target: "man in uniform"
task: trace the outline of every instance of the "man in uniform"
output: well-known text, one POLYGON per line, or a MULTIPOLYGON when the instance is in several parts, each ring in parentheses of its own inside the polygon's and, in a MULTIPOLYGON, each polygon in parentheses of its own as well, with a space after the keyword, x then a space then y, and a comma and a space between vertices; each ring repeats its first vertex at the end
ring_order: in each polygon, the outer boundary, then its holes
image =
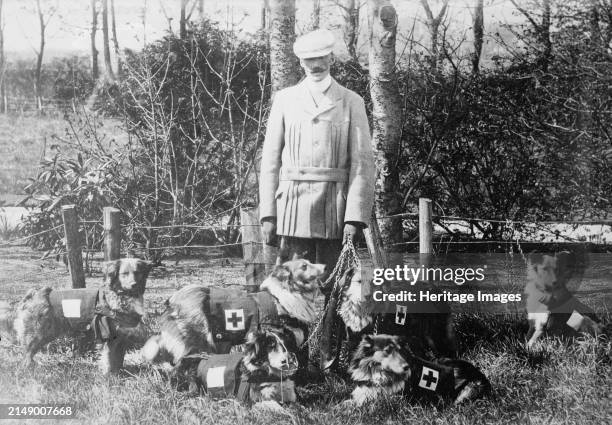
MULTIPOLYGON (((319 29, 299 37, 294 44, 294 50, 305 73, 305 78, 297 85, 278 91, 274 96, 263 147, 259 185, 260 201, 259 209, 264 241, 273 245, 277 235, 281 237, 281 258, 284 260, 296 254, 312 262, 325 264, 327 273, 331 272, 336 263, 344 240, 351 239, 369 223, 373 205, 375 173, 374 157, 370 140, 370 132, 363 99, 359 95, 337 83, 330 75, 334 37, 330 31, 319 29)), ((329 347, 321 347, 321 364, 328 365, 334 361, 329 347)), ((326 326, 331 326, 336 319, 326 319, 326 326)))
POLYGON ((305 78, 297 85, 280 90, 275 94, 268 122, 262 155, 260 181, 260 217, 265 243, 273 243, 277 235, 284 239, 280 245, 285 247, 283 257, 290 257, 295 253, 313 262, 326 264, 328 273, 335 266, 344 238, 352 238, 369 222, 373 204, 375 171, 373 151, 370 142, 370 132, 363 99, 359 95, 337 83, 329 74, 335 40, 331 31, 319 29, 299 37, 294 44, 294 50, 305 73, 305 78))

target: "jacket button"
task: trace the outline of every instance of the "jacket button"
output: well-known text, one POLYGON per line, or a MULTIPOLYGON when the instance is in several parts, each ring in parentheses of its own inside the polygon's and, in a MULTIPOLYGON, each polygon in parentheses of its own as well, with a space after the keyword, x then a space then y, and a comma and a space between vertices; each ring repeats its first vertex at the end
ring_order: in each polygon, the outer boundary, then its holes
POLYGON ((317 124, 319 121, 319 119, 317 118, 315 118, 311 121, 315 124, 317 124))

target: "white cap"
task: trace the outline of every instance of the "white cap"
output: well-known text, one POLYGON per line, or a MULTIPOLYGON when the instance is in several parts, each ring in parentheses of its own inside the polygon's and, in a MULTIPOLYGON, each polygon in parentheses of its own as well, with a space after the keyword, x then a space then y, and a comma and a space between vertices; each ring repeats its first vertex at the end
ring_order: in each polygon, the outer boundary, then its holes
POLYGON ((294 53, 301 59, 326 56, 332 52, 335 42, 335 37, 331 31, 324 29, 318 29, 298 37, 293 46, 294 53))

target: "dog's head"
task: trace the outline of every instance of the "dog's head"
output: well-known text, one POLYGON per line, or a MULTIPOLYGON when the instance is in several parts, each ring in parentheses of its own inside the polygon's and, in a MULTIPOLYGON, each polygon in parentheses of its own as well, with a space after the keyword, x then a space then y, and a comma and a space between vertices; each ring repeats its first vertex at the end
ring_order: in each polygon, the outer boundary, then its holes
POLYGON ((250 334, 245 345, 245 356, 242 363, 249 374, 254 374, 269 375, 286 378, 295 374, 297 370, 298 366, 297 358, 294 352, 296 348, 292 347, 292 342, 282 333, 278 333, 271 330, 262 330, 250 334))
MULTIPOLYGON (((295 258, 275 267, 270 277, 279 281, 290 290, 302 293, 313 293, 318 291, 319 287, 319 281, 325 271, 325 264, 314 264, 305 259, 295 258)), ((262 284, 262 289, 265 289, 264 284, 262 284)))
POLYGON ((104 282, 110 290, 118 294, 130 295, 135 297, 143 295, 145 291, 147 278, 152 266, 150 262, 134 258, 126 258, 117 260, 108 261, 103 264, 104 282))
POLYGON ((528 271, 528 281, 526 289, 526 293, 530 296, 534 296, 542 303, 549 306, 557 302, 561 302, 569 296, 567 285, 568 281, 580 266, 579 260, 575 254, 567 251, 563 251, 553 255, 538 253, 529 254, 527 267, 528 271))
POLYGON ((355 381, 378 381, 377 375, 394 375, 398 377, 403 377, 409 369, 409 365, 401 352, 399 337, 383 334, 377 335, 364 335, 352 357, 351 363, 349 367, 349 372, 355 381))

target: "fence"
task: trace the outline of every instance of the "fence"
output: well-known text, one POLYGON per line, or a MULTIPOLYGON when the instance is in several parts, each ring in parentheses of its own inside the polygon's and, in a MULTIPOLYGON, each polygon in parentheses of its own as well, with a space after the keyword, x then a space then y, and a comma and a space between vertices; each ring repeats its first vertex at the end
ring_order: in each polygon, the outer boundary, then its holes
MULTIPOLYGON (((260 232, 257 211, 253 209, 242 209, 240 226, 242 241, 221 245, 193 245, 162 247, 150 247, 149 250, 167 249, 218 248, 226 246, 242 246, 245 269, 245 283, 248 289, 255 289, 268 273, 270 266, 274 264, 278 254, 278 249, 263 243, 260 232)), ((418 241, 403 242, 395 245, 418 244, 423 263, 435 253, 434 244, 434 224, 451 231, 449 222, 453 220, 471 223, 478 221, 510 225, 527 225, 536 226, 546 224, 573 225, 589 225, 612 226, 612 220, 588 221, 551 221, 533 222, 460 217, 440 215, 434 216, 432 212, 432 200, 420 198, 418 214, 406 213, 383 217, 409 219, 418 224, 418 241), (446 225, 442 224, 440 220, 447 220, 446 225)), ((101 224, 97 221, 79 221, 75 205, 65 205, 62 210, 67 262, 74 288, 86 287, 83 265, 82 246, 79 231, 80 224, 101 224)), ((120 210, 108 206, 103 212, 103 248, 104 260, 111 260, 120 258, 121 236, 121 227, 120 210)), ((388 259, 384 249, 376 217, 373 216, 369 225, 364 231, 364 238, 374 267, 389 267, 388 259)), ((516 235, 512 235, 506 240, 458 241, 437 242, 440 244, 472 244, 505 243, 516 244, 520 248, 520 244, 534 242, 521 240, 516 235)), ((154 229, 162 229, 180 227, 203 229, 212 229, 214 226, 180 225, 178 226, 150 226, 141 228, 154 229)), ((562 236, 563 242, 585 242, 562 236)), ((58 226, 40 233, 56 231, 63 226, 58 226)))

